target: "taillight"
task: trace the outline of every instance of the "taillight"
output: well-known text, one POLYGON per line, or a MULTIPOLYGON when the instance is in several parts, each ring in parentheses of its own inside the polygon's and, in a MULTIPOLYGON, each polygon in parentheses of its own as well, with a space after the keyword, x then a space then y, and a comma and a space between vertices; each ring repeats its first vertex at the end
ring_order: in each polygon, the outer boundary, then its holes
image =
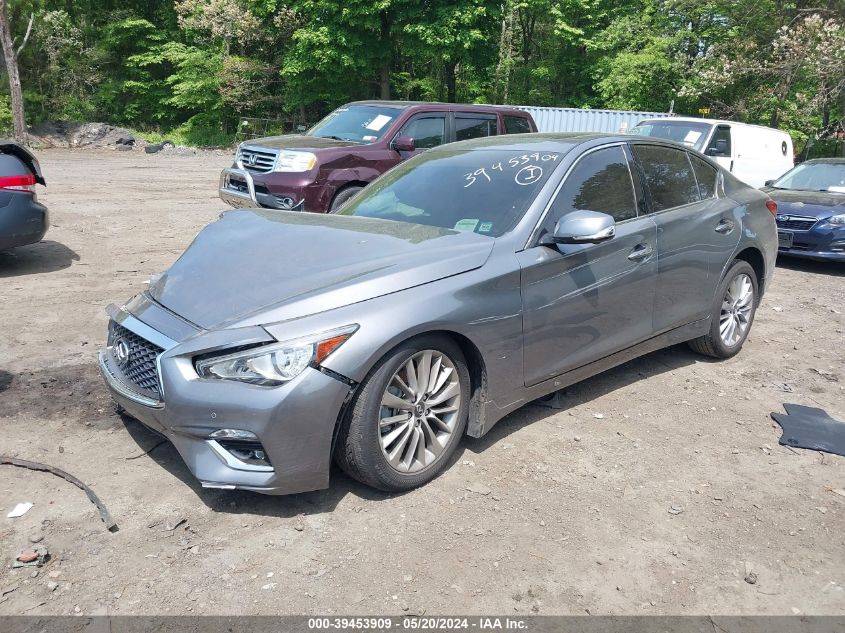
POLYGON ((777 203, 773 200, 770 199, 766 201, 766 207, 773 216, 777 215, 778 211, 777 203))
POLYGON ((34 191, 36 180, 34 174, 19 174, 21 175, 0 176, 0 189, 30 191, 34 191))

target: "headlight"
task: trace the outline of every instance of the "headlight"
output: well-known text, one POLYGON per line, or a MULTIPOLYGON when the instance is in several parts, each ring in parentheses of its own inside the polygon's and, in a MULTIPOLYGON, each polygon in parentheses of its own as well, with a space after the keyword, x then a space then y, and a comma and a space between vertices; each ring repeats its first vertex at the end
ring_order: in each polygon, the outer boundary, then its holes
POLYGON ((840 215, 835 215, 829 218, 828 221, 831 225, 841 226, 845 225, 845 214, 838 214, 840 215))
POLYGON ((197 361, 196 369, 200 377, 234 380, 265 386, 276 386, 291 380, 300 374, 309 366, 319 364, 348 339, 358 328, 357 323, 348 326, 289 341, 271 344, 227 355, 208 358, 197 361))
POLYGON ((308 171, 313 168, 318 158, 313 153, 285 150, 281 150, 277 158, 274 171, 279 172, 303 172, 308 171))

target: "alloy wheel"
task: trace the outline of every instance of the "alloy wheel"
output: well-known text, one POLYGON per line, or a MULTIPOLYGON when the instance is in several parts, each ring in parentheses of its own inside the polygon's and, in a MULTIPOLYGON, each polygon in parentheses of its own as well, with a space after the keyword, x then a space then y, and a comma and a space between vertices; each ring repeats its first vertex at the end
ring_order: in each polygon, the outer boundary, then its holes
POLYGON ((754 299, 754 286, 749 275, 742 273, 733 278, 728 286, 720 311, 720 334, 722 342, 729 347, 733 347, 742 340, 750 325, 754 299))
POLYGON ((423 350, 413 355, 394 373, 382 398, 379 423, 379 439, 382 452, 393 469, 402 473, 413 473, 426 469, 436 462, 449 443, 457 425, 462 395, 458 372, 452 360, 442 352, 435 350, 423 350))

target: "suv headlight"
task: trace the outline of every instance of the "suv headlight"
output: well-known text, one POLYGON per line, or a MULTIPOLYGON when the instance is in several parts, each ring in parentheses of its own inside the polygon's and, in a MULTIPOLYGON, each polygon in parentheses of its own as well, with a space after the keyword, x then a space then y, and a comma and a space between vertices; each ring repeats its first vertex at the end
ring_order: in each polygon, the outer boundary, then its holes
POLYGON ((274 168, 274 172, 305 172, 311 170, 317 162, 317 158, 313 153, 287 150, 281 150, 276 160, 274 168))
POLYGON ((303 372, 307 367, 319 364, 346 341, 358 328, 357 323, 344 327, 289 341, 270 344, 227 355, 205 358, 196 362, 196 371, 202 378, 211 378, 233 380, 266 386, 277 386, 291 380, 303 372))
POLYGON ((833 225, 840 226, 845 226, 845 214, 841 214, 837 215, 834 215, 828 219, 828 222, 833 225))

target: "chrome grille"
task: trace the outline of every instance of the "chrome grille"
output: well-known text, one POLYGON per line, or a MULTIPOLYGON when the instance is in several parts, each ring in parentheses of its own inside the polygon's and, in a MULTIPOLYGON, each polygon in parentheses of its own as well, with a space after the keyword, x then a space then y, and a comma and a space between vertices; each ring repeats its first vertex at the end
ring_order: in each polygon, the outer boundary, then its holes
POLYGON ((238 158, 241 162, 244 168, 250 171, 260 173, 266 173, 272 171, 278 154, 276 150, 246 146, 241 146, 238 151, 238 158))
POLYGON ((805 231, 811 229, 814 224, 819 220, 813 217, 789 216, 786 216, 787 219, 776 219, 777 227, 783 229, 805 231))
POLYGON ((141 394, 159 400, 161 391, 157 367, 157 358, 164 350, 117 323, 113 321, 110 323, 108 344, 111 366, 116 369, 123 381, 135 386, 141 394), (129 350, 128 358, 124 363, 120 363, 114 354, 114 345, 120 338, 125 342, 129 350))

